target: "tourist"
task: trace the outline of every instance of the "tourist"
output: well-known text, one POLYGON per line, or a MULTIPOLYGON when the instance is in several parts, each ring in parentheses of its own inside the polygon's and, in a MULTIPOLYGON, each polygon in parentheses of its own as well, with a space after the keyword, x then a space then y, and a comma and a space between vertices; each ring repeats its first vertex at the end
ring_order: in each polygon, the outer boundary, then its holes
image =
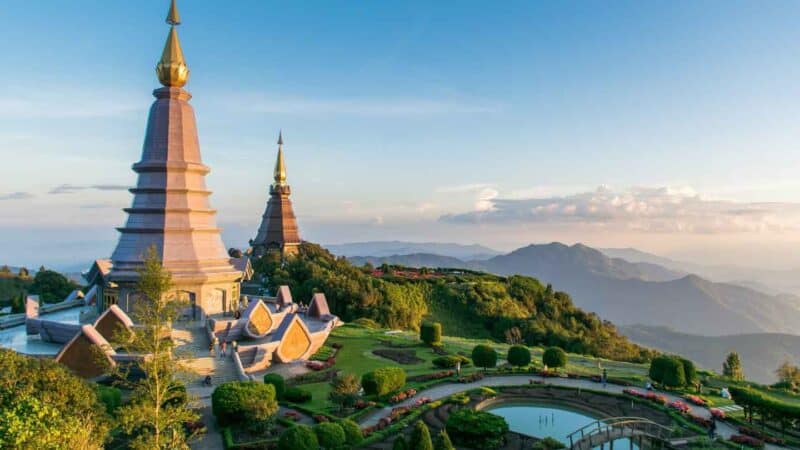
POLYGON ((234 313, 234 319, 238 320, 239 319, 241 318, 241 314, 239 310, 237 309, 234 313))
POLYGON ((226 342, 224 339, 221 343, 221 345, 220 358, 224 358, 226 355, 227 340, 226 342))
POLYGON ((213 340, 209 345, 209 356, 214 356, 214 350, 215 346, 213 340))
POLYGON ((607 369, 604 368, 602 374, 602 382, 603 388, 606 388, 607 385, 608 375, 607 369))
POLYGON ((716 429, 717 427, 715 418, 712 414, 712 416, 710 420, 709 430, 708 428, 709 439, 714 440, 716 436, 716 429))
POLYGON ((206 376, 203 381, 203 384, 206 386, 211 386, 212 384, 212 379, 210 375, 206 375, 206 376))
POLYGON ((236 340, 233 340, 232 343, 232 353, 237 353, 238 351, 238 344, 236 340))

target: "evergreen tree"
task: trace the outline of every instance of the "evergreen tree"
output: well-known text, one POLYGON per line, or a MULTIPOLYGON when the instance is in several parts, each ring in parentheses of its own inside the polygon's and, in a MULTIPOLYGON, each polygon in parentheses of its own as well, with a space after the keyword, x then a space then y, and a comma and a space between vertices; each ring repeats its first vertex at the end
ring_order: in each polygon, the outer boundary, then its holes
POLYGON ((732 380, 739 381, 744 380, 744 373, 741 365, 741 361, 739 355, 735 352, 730 352, 723 364, 723 375, 732 379, 732 380))
MULTIPOLYGON (((182 303, 170 296, 172 288, 171 274, 163 268, 154 247, 149 247, 137 284, 137 296, 132 313, 132 318, 137 327, 135 333, 129 336, 115 336, 115 344, 121 347, 128 353, 149 355, 138 364, 145 374, 138 380, 130 383, 133 390, 131 400, 116 411, 122 430, 133 437, 129 445, 132 449, 188 449, 188 440, 193 436, 187 436, 184 427, 184 423, 196 421, 199 416, 186 404, 185 391, 176 377, 180 369, 178 361, 173 357, 173 344, 171 339, 164 337, 170 334, 170 325, 177 319, 182 303)), ((126 373, 119 373, 121 379, 126 379, 126 373)))
POLYGON ((443 429, 438 433, 434 449, 437 450, 456 450, 452 443, 445 429, 443 429))
POLYGON ((410 443, 409 442, 408 450, 433 450, 433 445, 429 430, 426 424, 421 420, 416 422, 413 430, 410 443))

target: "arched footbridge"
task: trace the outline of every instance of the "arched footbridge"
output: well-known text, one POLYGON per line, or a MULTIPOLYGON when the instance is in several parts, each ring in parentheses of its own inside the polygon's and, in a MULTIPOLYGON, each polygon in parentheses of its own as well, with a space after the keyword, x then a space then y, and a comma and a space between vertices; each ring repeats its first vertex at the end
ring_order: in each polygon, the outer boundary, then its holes
POLYGON ((579 429, 567 436, 571 450, 590 450, 594 448, 608 448, 614 450, 614 441, 627 438, 631 441, 629 445, 632 450, 636 442, 641 449, 643 440, 659 442, 668 448, 672 447, 673 441, 681 441, 685 443, 685 439, 675 439, 672 428, 657 423, 648 419, 639 417, 612 417, 598 420, 579 429))

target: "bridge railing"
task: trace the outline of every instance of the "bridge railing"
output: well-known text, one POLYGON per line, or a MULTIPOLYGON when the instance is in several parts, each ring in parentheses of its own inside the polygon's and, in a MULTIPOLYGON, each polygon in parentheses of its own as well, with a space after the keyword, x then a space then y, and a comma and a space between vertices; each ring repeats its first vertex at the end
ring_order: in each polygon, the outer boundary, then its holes
POLYGON ((629 430, 631 435, 643 435, 655 438, 661 440, 667 440, 673 434, 673 429, 657 423, 649 419, 638 417, 616 417, 612 418, 601 419, 586 425, 567 436, 570 442, 570 448, 574 448, 576 443, 579 443, 587 438, 591 440, 595 436, 606 436, 603 442, 615 440, 624 435, 626 430, 629 430))

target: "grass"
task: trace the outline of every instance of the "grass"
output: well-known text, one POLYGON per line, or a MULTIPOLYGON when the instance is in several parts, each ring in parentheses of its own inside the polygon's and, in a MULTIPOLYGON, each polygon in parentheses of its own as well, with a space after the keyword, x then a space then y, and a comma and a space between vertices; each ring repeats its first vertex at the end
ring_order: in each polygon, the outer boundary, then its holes
MULTIPOLYGON (((408 377, 442 371, 433 365, 432 361, 439 356, 433 349, 422 344, 416 333, 403 331, 387 333, 387 330, 377 330, 355 325, 345 325, 335 329, 331 334, 326 345, 321 351, 337 343, 343 345, 336 356, 336 369, 354 374, 359 377, 377 368, 389 366, 400 366, 405 370, 408 377), (413 350, 422 361, 418 363, 400 365, 393 361, 373 354, 374 349, 390 347, 385 343, 413 350)), ((570 354, 566 371, 583 375, 599 375, 598 362, 607 370, 610 378, 622 379, 643 385, 648 369, 645 365, 613 361, 579 355, 570 354)), ((503 364, 509 345, 495 342, 488 339, 474 339, 452 336, 443 336, 443 348, 450 354, 463 354, 469 356, 474 346, 478 344, 486 344, 498 351, 500 358, 498 364, 503 364)), ((313 410, 329 413, 334 411, 336 407, 327 400, 331 389, 329 382, 314 382, 299 386, 312 393, 312 400, 303 406, 313 410)), ((541 367, 542 347, 531 348, 534 367, 541 367)), ((407 382, 407 387, 421 388, 434 384, 430 382, 407 382)), ((468 374, 482 369, 469 365, 462 368, 462 374, 468 374)))

